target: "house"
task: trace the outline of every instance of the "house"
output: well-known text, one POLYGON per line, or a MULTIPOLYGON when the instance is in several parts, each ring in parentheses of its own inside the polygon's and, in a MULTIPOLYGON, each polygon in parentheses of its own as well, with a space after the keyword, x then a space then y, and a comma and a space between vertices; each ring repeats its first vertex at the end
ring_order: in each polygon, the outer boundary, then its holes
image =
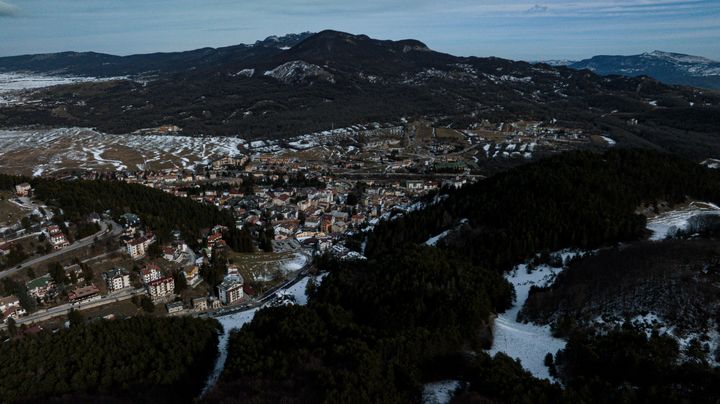
POLYGON ((47 227, 48 239, 54 249, 61 249, 70 245, 65 235, 58 225, 52 225, 47 227))
POLYGON ((140 275, 142 280, 143 284, 147 284, 158 279, 162 278, 162 273, 160 267, 154 264, 147 264, 141 271, 140 275))
POLYGON ((222 303, 219 299, 212 297, 209 300, 209 304, 211 309, 216 310, 222 307, 222 303))
POLYGON ((171 299, 174 295, 174 281, 172 277, 165 277, 149 282, 147 286, 148 293, 153 301, 159 301, 171 299))
POLYGON ((9 255, 11 251, 11 247, 9 243, 4 243, 6 244, 0 244, 0 256, 4 256, 9 255))
POLYGON ((122 268, 116 268, 114 269, 103 273, 102 276, 106 282, 108 290, 111 291, 119 290, 131 286, 129 273, 126 269, 122 268))
POLYGON ((422 180, 407 180, 406 183, 406 188, 410 190, 419 191, 423 189, 424 183, 422 180))
POLYGON ((9 318, 13 318, 14 320, 18 320, 20 317, 25 315, 26 313, 25 309, 19 306, 12 306, 7 308, 7 309, 2 311, 2 316, 3 322, 7 322, 9 318))
POLYGON ((193 309, 197 311, 204 311, 208 309, 208 302, 207 298, 203 297, 193 298, 192 301, 193 309))
POLYGON ((50 275, 46 273, 46 275, 36 278, 26 283, 26 287, 29 295, 37 299, 43 299, 48 293, 55 285, 50 275))
POLYGON ((243 284, 244 284, 242 276, 238 275, 230 275, 232 276, 227 276, 221 284, 217 286, 218 290, 218 295, 223 304, 229 305, 237 302, 244 297, 243 288, 243 284))
POLYGON ((227 267, 226 274, 226 276, 231 275, 239 275, 239 269, 237 265, 233 264, 229 264, 227 267))
POLYGON ((77 288, 68 293, 68 299, 72 302, 78 302, 90 300, 99 297, 99 289, 95 285, 91 284, 91 285, 83 287, 77 288))
POLYGON ((0 298, 0 311, 3 311, 11 307, 16 306, 20 306, 20 304, 19 300, 16 296, 12 295, 9 296, 0 298))
POLYGON ((67 277, 70 279, 74 279, 78 282, 84 281, 83 269, 80 265, 76 264, 71 264, 63 267, 63 268, 67 277))
POLYGON ((162 250, 164 259, 169 261, 173 261, 175 257, 175 252, 176 250, 171 246, 164 246, 162 250))
POLYGON ((174 302, 166 304, 166 308, 168 312, 168 314, 176 314, 182 312, 184 309, 183 302, 179 301, 178 302, 174 302))
POLYGON ((333 233, 343 233, 348 230, 347 229, 347 225, 345 222, 337 221, 332 225, 331 229, 333 233))
POLYGON ((19 197, 28 197, 32 189, 30 184, 26 182, 25 182, 15 186, 16 195, 19 197))
POLYGON ((182 273, 186 280, 188 286, 192 288, 196 286, 202 281, 202 277, 200 275, 199 270, 197 266, 192 266, 192 267, 184 269, 182 273))
POLYGON ((210 235, 209 235, 207 239, 207 241, 208 247, 212 247, 223 238, 222 233, 214 233, 210 235))

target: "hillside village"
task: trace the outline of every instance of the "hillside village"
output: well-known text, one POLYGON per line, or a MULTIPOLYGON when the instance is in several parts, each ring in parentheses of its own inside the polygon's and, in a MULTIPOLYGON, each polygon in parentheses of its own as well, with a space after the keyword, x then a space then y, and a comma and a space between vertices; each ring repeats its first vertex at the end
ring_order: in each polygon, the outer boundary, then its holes
POLYGON ((26 217, 34 218, 29 225, 6 223, 0 243, 5 268, 19 265, 4 281, 3 322, 13 321, 25 327, 55 319, 77 309, 89 313, 95 308, 100 318, 139 310, 156 315, 207 315, 250 306, 273 297, 273 291, 312 270, 312 258, 328 254, 340 259, 363 260, 363 234, 379 223, 432 202, 431 196, 444 188, 457 188, 485 177, 494 164, 517 164, 540 155, 571 149, 612 146, 611 139, 542 123, 522 122, 497 126, 482 121, 466 131, 439 128, 420 121, 402 125, 380 124, 360 125, 307 135, 284 142, 270 141, 241 142, 236 153, 217 156, 203 165, 152 170, 62 170, 45 174, 62 181, 97 179, 139 184, 233 213, 236 228, 248 232, 249 244, 234 252, 223 237, 230 229, 219 224, 196 235, 174 233, 173 240, 160 245, 151 229, 134 212, 97 212, 76 223, 52 221, 53 209, 33 199, 31 184, 21 183, 6 203, 25 209, 26 217), (20 254, 21 241, 36 238, 48 246, 46 250, 20 254), (85 236, 88 246, 70 254, 63 254, 85 236), (53 251, 61 258, 44 262, 44 251, 53 251), (25 265, 26 260, 43 262, 43 265, 25 265), (92 231, 77 232, 79 225, 92 231))

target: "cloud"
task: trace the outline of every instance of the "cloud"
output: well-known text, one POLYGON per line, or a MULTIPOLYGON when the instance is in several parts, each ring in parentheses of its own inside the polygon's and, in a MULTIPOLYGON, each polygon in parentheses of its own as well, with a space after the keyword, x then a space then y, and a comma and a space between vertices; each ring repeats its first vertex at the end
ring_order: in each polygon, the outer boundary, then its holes
POLYGON ((19 9, 15 6, 5 1, 0 0, 0 17, 8 17, 15 16, 18 10, 19 9))
POLYGON ((544 5, 536 4, 535 5, 527 10, 528 13, 543 13, 548 11, 548 6, 544 5))

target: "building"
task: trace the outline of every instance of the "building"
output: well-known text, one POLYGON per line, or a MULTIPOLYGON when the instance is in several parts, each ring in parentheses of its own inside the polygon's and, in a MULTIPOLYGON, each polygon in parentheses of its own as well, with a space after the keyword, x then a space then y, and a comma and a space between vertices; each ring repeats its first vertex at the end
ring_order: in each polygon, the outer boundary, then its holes
POLYGON ((30 296, 39 299, 43 299, 48 293, 55 285, 50 275, 46 273, 46 275, 36 278, 26 283, 26 287, 30 296))
POLYGON ((222 233, 214 233, 210 235, 209 235, 207 239, 207 241, 208 247, 212 247, 221 240, 222 240, 222 233))
POLYGON ((204 311, 208 309, 208 302, 207 298, 203 297, 193 298, 192 301, 193 309, 197 311, 204 311))
POLYGON ((141 278, 144 285, 162 278, 162 273, 160 267, 154 264, 147 264, 141 271, 141 278))
POLYGON ((174 295, 174 279, 171 277, 166 277, 164 278, 158 279, 148 283, 147 286, 148 293, 153 301, 161 301, 171 299, 174 295))
POLYGON ((71 302, 78 302, 91 300, 99 297, 99 289, 95 285, 91 284, 91 285, 84 287, 77 288, 68 293, 68 297, 71 302))
POLYGON ((17 320, 22 316, 26 315, 26 310, 19 306, 12 306, 2 312, 3 318, 2 316, 3 322, 8 322, 6 321, 10 318, 17 320))
POLYGON ((22 183, 15 186, 16 195, 20 197, 25 197, 29 196, 32 189, 30 184, 25 182, 26 183, 22 183))
POLYGON ((186 280, 187 285, 193 288, 199 284, 202 280, 202 277, 200 275, 199 270, 197 266, 192 266, 192 267, 184 269, 182 273, 186 280))
POLYGON ((222 303, 219 299, 212 297, 209 300, 209 304, 211 309, 216 310, 221 308, 222 307, 222 303))
POLYGON ((218 290, 218 296, 222 303, 228 305, 236 303, 244 297, 243 288, 243 278, 239 275, 230 275, 232 276, 227 276, 221 284, 217 286, 218 290))
POLYGON ((8 318, 13 318, 16 320, 21 316, 26 314, 26 311, 21 307, 20 302, 17 296, 13 295, 1 298, 0 299, 0 313, 2 313, 2 318, 3 322, 6 322, 8 318))
POLYGON ((102 276, 106 282, 108 290, 111 291, 119 290, 131 286, 129 273, 126 269, 122 268, 116 268, 114 269, 103 273, 102 276))
POLYGON ((61 249, 70 245, 65 235, 58 225, 52 225, 47 227, 48 238, 49 242, 50 242, 54 249, 61 249))
POLYGON ((134 259, 138 259, 143 258, 146 254, 147 249, 155 240, 155 236, 143 236, 130 240, 126 245, 126 249, 128 254, 134 259))
POLYGON ((174 314, 182 312, 184 309, 183 302, 179 301, 175 302, 166 304, 166 308, 168 312, 168 314, 174 314))

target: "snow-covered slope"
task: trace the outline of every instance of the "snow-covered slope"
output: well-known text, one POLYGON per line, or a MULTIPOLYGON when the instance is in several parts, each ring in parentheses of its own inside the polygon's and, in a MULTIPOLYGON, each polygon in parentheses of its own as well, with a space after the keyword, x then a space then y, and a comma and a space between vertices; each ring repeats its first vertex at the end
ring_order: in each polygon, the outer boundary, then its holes
POLYGON ((271 70, 265 72, 264 75, 275 79, 287 84, 302 82, 306 82, 315 79, 327 81, 331 83, 335 83, 335 79, 333 75, 319 66, 299 60, 285 63, 271 70))
MULTIPOLYGON (((527 264, 522 264, 515 267, 506 277, 516 290, 516 300, 514 306, 495 319, 493 347, 487 352, 492 355, 502 352, 511 357, 520 360, 524 368, 531 372, 534 376, 544 379, 550 379, 549 370, 544 364, 544 359, 548 352, 554 355, 567 344, 564 340, 553 337, 549 325, 542 326, 534 324, 518 322, 517 316, 524 305, 532 286, 542 287, 553 283, 556 275, 562 271, 562 267, 554 267, 547 265, 541 265, 529 272, 527 264)), ((567 250, 553 254, 565 262, 571 257, 575 256, 579 252, 567 250)))
POLYGON ((701 215, 720 215, 720 207, 711 203, 703 202, 691 202, 688 206, 670 211, 666 212, 648 220, 647 224, 647 228, 652 231, 651 240, 663 240, 669 236, 673 236, 678 230, 685 230, 688 226, 690 218, 701 215))

